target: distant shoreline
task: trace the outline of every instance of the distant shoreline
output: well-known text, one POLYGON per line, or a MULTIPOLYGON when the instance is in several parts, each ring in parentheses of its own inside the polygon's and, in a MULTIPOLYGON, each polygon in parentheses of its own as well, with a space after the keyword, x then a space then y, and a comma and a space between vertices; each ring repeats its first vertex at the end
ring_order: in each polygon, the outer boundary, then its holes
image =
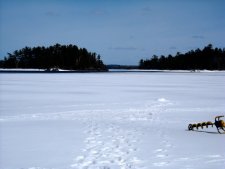
POLYGON ((144 73, 192 73, 217 72, 225 72, 224 70, 154 70, 132 69, 109 69, 108 71, 100 70, 68 70, 50 71, 46 71, 42 69, 0 69, 0 73, 34 73, 52 74, 56 74, 60 73, 60 74, 64 73, 68 74, 66 73, 127 73, 131 72, 144 73))
POLYGON ((30 69, 32 70, 24 69, 26 70, 20 69, 22 70, 17 70, 11 69, 13 70, 7 69, 0 69, 0 73, 93 73, 102 72, 106 72, 108 71, 98 70, 73 70, 69 71, 71 70, 54 71, 48 71, 42 70, 36 69, 38 70, 30 69))

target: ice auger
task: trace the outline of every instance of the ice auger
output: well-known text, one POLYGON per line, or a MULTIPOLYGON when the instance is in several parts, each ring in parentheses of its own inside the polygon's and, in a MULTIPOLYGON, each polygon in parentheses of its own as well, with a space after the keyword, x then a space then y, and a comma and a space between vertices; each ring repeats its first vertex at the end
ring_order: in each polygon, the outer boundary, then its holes
POLYGON ((215 117, 215 121, 213 124, 211 121, 199 123, 193 124, 189 124, 188 126, 188 130, 194 130, 196 127, 197 131, 200 126, 203 130, 204 127, 208 128, 208 126, 212 126, 210 127, 216 126, 217 129, 220 134, 224 133, 225 129, 225 121, 220 119, 221 118, 225 116, 217 116, 215 117))

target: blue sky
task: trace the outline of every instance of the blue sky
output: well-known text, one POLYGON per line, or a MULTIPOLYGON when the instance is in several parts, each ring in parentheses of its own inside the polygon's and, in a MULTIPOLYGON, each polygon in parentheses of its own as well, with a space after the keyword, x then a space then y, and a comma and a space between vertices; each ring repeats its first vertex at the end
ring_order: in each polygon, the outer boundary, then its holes
POLYGON ((90 51, 95 52, 101 55, 105 64, 138 64, 140 59, 150 58, 153 54, 162 55, 174 54, 177 52, 185 52, 192 49, 201 48, 211 43, 216 47, 225 48, 225 0, 0 0, 0 59, 7 55, 7 53, 27 46, 31 47, 38 46, 50 46, 56 43, 65 44, 74 44, 80 47, 85 47, 90 51))

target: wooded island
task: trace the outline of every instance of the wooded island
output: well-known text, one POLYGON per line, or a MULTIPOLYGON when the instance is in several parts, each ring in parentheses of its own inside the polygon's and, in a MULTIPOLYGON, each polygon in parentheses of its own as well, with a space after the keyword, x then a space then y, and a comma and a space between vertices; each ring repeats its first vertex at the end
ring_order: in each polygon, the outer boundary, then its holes
POLYGON ((41 46, 30 48, 32 47, 26 47, 19 50, 15 50, 12 54, 9 52, 7 57, 0 61, 0 67, 5 68, 31 68, 51 70, 52 68, 56 70, 58 69, 73 70, 86 70, 103 71, 107 70, 106 67, 102 61, 100 56, 95 53, 89 52, 84 48, 79 48, 75 45, 69 44, 71 45, 65 45, 55 44, 54 46, 44 47, 45 46, 39 47, 41 46))

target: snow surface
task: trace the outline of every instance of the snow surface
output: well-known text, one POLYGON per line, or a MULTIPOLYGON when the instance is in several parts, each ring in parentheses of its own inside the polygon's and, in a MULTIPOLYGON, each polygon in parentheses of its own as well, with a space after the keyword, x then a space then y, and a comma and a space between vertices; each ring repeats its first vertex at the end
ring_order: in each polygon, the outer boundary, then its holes
POLYGON ((208 121, 214 121, 215 115, 225 115, 225 76, 225 72, 164 73, 119 72, 121 73, 96 73, 54 74, 14 74, 0 73, 0 169, 7 169, 156 169, 160 168, 171 169, 200 169, 223 168, 225 164, 225 134, 218 134, 216 128, 201 129, 197 131, 187 131, 188 123, 208 121))

